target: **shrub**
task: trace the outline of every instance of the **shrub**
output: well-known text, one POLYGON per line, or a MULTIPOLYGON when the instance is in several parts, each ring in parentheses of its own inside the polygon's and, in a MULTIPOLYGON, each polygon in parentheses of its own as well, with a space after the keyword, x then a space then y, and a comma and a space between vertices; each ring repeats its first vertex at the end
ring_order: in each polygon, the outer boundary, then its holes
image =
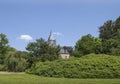
POLYGON ((64 60, 49 62, 38 62, 33 65, 31 69, 28 69, 30 70, 26 72, 29 73, 30 73, 42 76, 49 77, 57 77, 74 78, 120 78, 120 57, 116 56, 105 55, 103 54, 98 55, 94 54, 90 54, 85 56, 84 56, 80 58, 73 59, 72 57, 72 59, 64 60))
POLYGON ((4 65, 0 65, 0 71, 6 71, 6 69, 4 65))

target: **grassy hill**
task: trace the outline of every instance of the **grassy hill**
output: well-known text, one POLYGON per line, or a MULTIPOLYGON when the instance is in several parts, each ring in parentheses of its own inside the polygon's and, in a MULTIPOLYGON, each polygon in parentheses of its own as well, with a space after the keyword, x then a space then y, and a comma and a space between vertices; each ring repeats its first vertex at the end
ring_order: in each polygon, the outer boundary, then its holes
POLYGON ((120 78, 120 58, 119 56, 115 56, 100 54, 98 55, 94 54, 90 54, 85 56, 84 56, 80 58, 72 58, 68 60, 59 60, 52 62, 39 62, 34 65, 33 66, 33 67, 26 72, 30 73, 42 76, 49 77, 57 77, 74 78, 120 78))
POLYGON ((42 77, 34 75, 24 74, 0 74, 0 84, 120 84, 120 79, 73 79, 59 78, 50 78, 42 77))

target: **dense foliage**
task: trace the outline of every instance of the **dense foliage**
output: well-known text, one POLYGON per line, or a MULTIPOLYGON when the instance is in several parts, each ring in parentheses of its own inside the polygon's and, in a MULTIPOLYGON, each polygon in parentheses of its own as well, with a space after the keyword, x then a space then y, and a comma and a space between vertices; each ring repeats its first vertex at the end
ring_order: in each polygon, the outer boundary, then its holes
POLYGON ((78 59, 79 58, 75 59, 77 58, 66 60, 60 60, 52 62, 37 62, 37 63, 33 65, 31 69, 27 70, 28 73, 30 73, 42 76, 49 77, 57 77, 74 78, 120 78, 120 57, 114 56, 105 55, 101 54, 97 55, 95 54, 91 54, 89 55, 88 55, 84 57, 82 57, 78 59))
POLYGON ((5 66, 7 71, 21 72, 25 71, 25 70, 27 67, 28 62, 27 64, 28 53, 27 52, 17 51, 13 52, 9 52, 6 57, 5 62, 5 66))
POLYGON ((115 21, 109 20, 104 23, 103 26, 102 25, 99 29, 100 35, 99 36, 102 40, 102 53, 107 54, 120 55, 120 17, 118 17, 115 21))
POLYGON ((31 64, 35 62, 42 61, 43 62, 48 60, 51 61, 55 60, 59 58, 60 47, 58 46, 54 47, 50 46, 48 42, 41 38, 39 39, 37 39, 36 42, 32 42, 28 44, 26 49, 30 52, 30 55, 28 56, 30 56, 28 60, 29 60, 29 66, 33 65, 31 64))
POLYGON ((74 56, 78 57, 88 54, 92 53, 101 54, 99 53, 104 54, 115 55, 120 56, 120 17, 118 17, 115 21, 109 20, 104 23, 99 29, 100 35, 99 33, 99 38, 96 38, 89 34, 84 36, 77 41, 75 47, 75 51, 73 53, 74 56))
POLYGON ((93 37, 92 35, 88 34, 89 35, 81 36, 83 37, 79 40, 77 42, 75 46, 75 52, 74 50, 73 54, 75 57, 79 57, 84 55, 92 53, 97 53, 95 54, 101 53, 102 50, 101 45, 102 47, 101 39, 93 37))
POLYGON ((8 48, 8 40, 6 36, 6 35, 1 33, 0 36, 0 64, 3 64, 4 62, 5 56, 7 52, 8 48))

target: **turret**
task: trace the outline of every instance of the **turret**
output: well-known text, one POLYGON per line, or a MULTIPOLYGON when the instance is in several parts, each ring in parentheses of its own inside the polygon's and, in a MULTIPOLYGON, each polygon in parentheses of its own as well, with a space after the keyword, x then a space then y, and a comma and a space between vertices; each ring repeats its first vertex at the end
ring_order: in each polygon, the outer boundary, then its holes
POLYGON ((48 39, 48 43, 53 47, 56 47, 56 41, 53 36, 52 32, 51 31, 48 39))

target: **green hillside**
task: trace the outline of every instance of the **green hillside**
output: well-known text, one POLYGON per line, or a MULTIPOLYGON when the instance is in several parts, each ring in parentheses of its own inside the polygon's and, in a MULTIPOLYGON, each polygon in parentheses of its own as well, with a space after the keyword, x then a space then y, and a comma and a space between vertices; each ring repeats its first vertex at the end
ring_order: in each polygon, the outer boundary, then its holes
POLYGON ((115 56, 100 54, 98 55, 94 54, 91 54, 84 56, 80 58, 73 58, 66 60, 60 60, 52 62, 37 62, 37 63, 33 65, 31 69, 27 70, 27 73, 30 73, 35 74, 40 76, 51 77, 57 77, 74 78, 120 78, 120 58, 119 56, 115 56))

